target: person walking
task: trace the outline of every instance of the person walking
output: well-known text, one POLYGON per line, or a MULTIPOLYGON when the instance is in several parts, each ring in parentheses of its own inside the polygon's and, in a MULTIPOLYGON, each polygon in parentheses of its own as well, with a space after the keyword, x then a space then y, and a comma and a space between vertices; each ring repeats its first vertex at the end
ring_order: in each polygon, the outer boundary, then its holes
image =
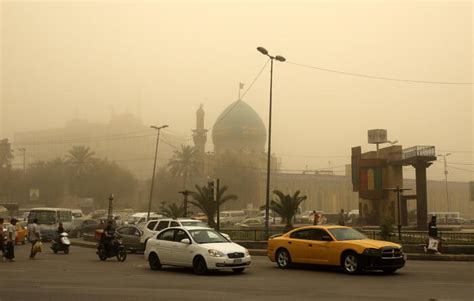
POLYGON ((16 224, 17 222, 16 218, 11 218, 10 223, 7 227, 7 231, 6 252, 4 256, 4 257, 11 262, 15 262, 15 256, 14 251, 16 236, 16 224))
POLYGON ((40 228, 37 223, 38 223, 38 219, 36 217, 28 227, 28 240, 29 240, 31 244, 30 259, 34 259, 36 254, 35 245, 38 241, 41 241, 41 235, 40 228))
POLYGON ((344 209, 341 209, 339 214, 339 218, 338 223, 340 226, 345 226, 345 216, 344 209))
POLYGON ((318 225, 319 221, 319 215, 314 209, 313 211, 313 225, 318 225))
POLYGON ((2 252, 2 256, 4 256, 5 252, 5 240, 4 229, 3 222, 4 224, 4 219, 2 218, 0 218, 0 251, 2 252))

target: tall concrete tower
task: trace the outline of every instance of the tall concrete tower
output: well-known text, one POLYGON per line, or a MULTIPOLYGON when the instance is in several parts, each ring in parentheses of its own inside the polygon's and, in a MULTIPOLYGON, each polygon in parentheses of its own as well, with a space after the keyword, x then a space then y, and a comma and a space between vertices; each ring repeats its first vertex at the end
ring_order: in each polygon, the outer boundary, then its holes
POLYGON ((205 113, 203 109, 203 105, 201 104, 199 108, 196 112, 196 129, 193 130, 193 139, 195 146, 195 147, 199 152, 202 156, 205 152, 205 146, 207 139, 207 131, 204 127, 204 119, 205 113))

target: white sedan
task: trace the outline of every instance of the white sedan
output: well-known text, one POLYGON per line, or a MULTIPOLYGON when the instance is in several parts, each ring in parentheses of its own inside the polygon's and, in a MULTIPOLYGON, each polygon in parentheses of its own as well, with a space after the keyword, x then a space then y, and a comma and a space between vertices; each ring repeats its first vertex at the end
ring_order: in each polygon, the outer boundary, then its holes
POLYGON ((251 257, 247 249, 227 239, 223 235, 211 228, 188 226, 190 227, 176 227, 164 229, 155 236, 147 241, 144 257, 149 261, 149 265, 152 270, 158 270, 164 265, 192 267, 196 274, 205 274, 210 270, 220 270, 231 269, 236 273, 240 273, 251 264, 251 257))

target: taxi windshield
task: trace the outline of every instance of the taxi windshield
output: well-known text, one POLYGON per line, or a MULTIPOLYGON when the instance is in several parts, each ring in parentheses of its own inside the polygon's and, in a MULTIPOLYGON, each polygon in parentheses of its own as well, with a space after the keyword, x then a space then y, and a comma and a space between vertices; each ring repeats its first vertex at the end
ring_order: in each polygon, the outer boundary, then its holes
POLYGON ((332 229, 328 229, 331 234, 339 241, 353 240, 357 240, 368 239, 365 235, 354 229, 350 228, 336 228, 332 229))

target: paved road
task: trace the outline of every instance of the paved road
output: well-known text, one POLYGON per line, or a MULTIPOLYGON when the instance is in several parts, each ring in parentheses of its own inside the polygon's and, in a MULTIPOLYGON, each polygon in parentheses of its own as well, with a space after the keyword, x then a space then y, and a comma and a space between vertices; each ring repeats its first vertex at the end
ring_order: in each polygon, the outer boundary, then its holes
POLYGON ((404 269, 394 275, 385 275, 381 273, 367 273, 355 276, 346 275, 333 269, 310 267, 304 267, 287 270, 279 270, 264 257, 254 257, 253 266, 240 275, 225 272, 204 276, 194 275, 190 270, 178 268, 166 268, 160 271, 151 271, 142 255, 129 255, 126 262, 121 263, 113 259, 103 262, 99 261, 93 249, 73 247, 69 255, 53 254, 47 250, 34 261, 28 260, 28 246, 18 246, 17 251, 17 262, 0 262, 0 301, 40 300, 224 300, 391 300, 474 300, 474 262, 443 262, 409 261, 404 269))

